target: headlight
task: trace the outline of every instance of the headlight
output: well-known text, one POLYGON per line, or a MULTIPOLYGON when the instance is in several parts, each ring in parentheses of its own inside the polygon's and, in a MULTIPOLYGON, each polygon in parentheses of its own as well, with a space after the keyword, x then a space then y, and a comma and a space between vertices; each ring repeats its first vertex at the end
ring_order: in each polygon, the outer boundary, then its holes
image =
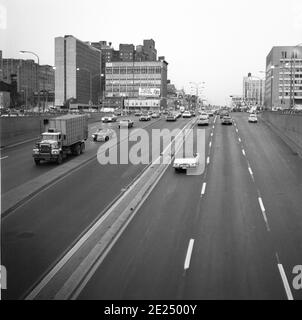
POLYGON ((39 154, 39 149, 33 149, 33 153, 35 154, 39 154))
POLYGON ((60 152, 60 150, 58 149, 54 149, 50 152, 53 154, 59 154, 60 152))
POLYGON ((93 133, 92 138, 95 138, 97 136, 94 134, 93 133))

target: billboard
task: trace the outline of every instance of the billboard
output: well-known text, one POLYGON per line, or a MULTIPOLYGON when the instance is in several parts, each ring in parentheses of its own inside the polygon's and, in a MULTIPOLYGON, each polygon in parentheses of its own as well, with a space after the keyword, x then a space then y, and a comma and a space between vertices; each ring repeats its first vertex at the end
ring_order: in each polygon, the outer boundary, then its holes
POLYGON ((139 96, 150 97, 159 97, 160 95, 160 89, 158 88, 139 88, 139 96))

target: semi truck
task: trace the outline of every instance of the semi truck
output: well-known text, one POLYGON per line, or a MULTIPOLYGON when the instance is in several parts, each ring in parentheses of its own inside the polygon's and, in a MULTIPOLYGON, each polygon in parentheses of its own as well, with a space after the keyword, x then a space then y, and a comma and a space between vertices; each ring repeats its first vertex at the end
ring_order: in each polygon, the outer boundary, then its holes
POLYGON ((88 137, 88 119, 86 115, 65 115, 58 117, 44 120, 45 131, 42 133, 40 141, 36 143, 35 147, 33 149, 33 156, 35 164, 39 165, 41 161, 52 161, 61 164, 68 155, 81 155, 85 149, 85 141, 88 137))

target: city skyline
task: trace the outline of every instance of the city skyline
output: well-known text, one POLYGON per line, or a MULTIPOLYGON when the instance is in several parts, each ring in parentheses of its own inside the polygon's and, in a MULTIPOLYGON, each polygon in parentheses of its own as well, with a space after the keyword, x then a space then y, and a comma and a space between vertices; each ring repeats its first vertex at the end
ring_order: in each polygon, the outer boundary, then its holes
POLYGON ((84 41, 97 41, 104 40, 112 43, 113 47, 117 50, 120 43, 140 44, 143 39, 155 39, 158 56, 165 56, 169 64, 168 78, 180 89, 187 86, 191 82, 205 82, 204 94, 210 103, 223 105, 228 103, 230 95, 242 93, 241 80, 248 72, 261 77, 260 71, 265 69, 265 58, 273 46, 284 45, 295 45, 301 42, 302 20, 302 4, 295 0, 290 1, 287 7, 291 14, 284 14, 283 6, 278 5, 279 1, 239 1, 235 0, 225 1, 188 1, 184 2, 176 1, 154 2, 148 9, 139 1, 107 3, 91 0, 84 2, 66 0, 62 2, 46 0, 42 1, 33 0, 24 2, 13 0, 1 0, 0 5, 3 17, 0 26, 1 48, 3 52, 3 57, 31 59, 30 55, 19 55, 20 50, 34 51, 40 55, 40 63, 54 65, 54 37, 70 34, 84 41))

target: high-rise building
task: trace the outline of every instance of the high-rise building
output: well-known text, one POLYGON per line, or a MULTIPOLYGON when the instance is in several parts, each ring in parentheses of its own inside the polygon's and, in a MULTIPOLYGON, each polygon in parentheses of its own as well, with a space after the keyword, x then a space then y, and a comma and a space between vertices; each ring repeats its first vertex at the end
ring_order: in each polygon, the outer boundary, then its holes
POLYGON ((119 53, 120 61, 129 62, 133 61, 135 58, 135 49, 133 44, 120 44, 119 47, 119 53))
POLYGON ((265 81, 264 79, 259 78, 257 77, 249 76, 243 78, 243 95, 244 101, 250 105, 253 105, 262 106, 264 102, 265 81))
POLYGON ((266 70, 265 93, 265 107, 269 109, 276 108, 290 108, 297 104, 302 105, 302 47, 294 46, 277 46, 272 48, 266 59, 266 70))
POLYGON ((147 56, 147 61, 156 61, 157 57, 157 50, 155 48, 155 41, 152 39, 148 39, 150 40, 144 40, 143 43, 143 51, 147 56))
POLYGON ((67 36, 55 38, 55 102, 56 106, 65 106, 69 101, 85 107, 99 104, 101 98, 101 51, 95 48, 95 47, 76 38, 71 35, 65 35, 67 36))
POLYGON ((37 104, 38 100, 38 92, 40 89, 40 100, 42 103, 44 98, 49 102, 53 101, 54 97, 54 70, 52 66, 46 65, 38 65, 34 60, 10 59, 3 59, 3 81, 16 87, 16 92, 19 96, 20 103, 26 105, 30 104, 33 105, 37 104))
POLYGON ((125 105, 132 107, 143 107, 150 106, 147 101, 152 98, 153 102, 152 106, 166 106, 167 92, 167 68, 168 64, 164 59, 157 61, 144 61, 140 62, 136 61, 128 62, 114 62, 106 63, 106 95, 107 101, 116 98, 125 100, 125 105))

